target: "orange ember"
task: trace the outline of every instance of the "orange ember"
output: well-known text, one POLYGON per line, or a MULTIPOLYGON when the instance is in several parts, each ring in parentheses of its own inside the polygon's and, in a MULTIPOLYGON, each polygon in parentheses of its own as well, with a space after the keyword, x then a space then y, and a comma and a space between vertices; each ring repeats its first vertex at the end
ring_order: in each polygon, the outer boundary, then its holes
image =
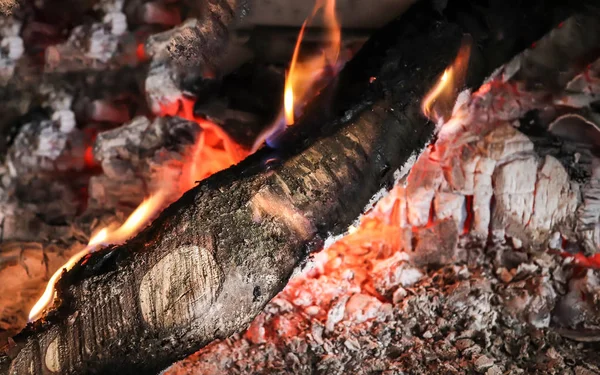
POLYGON ((441 119, 448 120, 452 113, 452 110, 460 89, 465 83, 468 65, 471 49, 470 43, 463 43, 453 63, 447 68, 434 86, 423 99, 422 110, 425 115, 432 120, 437 122, 441 119))
POLYGON ((317 0, 313 12, 303 24, 296 43, 289 70, 286 79, 284 93, 284 105, 285 121, 287 125, 292 125, 295 120, 295 114, 306 102, 314 94, 316 81, 320 79, 323 73, 329 68, 337 68, 341 45, 341 28, 335 12, 335 0, 317 0), (323 49, 321 54, 300 59, 300 49, 306 27, 322 8, 325 26, 328 38, 328 43, 323 49))

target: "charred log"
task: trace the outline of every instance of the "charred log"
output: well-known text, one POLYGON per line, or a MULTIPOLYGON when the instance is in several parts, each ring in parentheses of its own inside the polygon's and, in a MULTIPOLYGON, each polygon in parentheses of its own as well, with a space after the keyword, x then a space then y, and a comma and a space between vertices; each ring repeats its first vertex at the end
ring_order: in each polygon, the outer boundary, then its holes
POLYGON ((600 268, 599 256, 583 257, 581 251, 597 252, 598 205, 597 150, 600 119, 595 102, 600 85, 600 60, 591 61, 599 56, 598 23, 588 16, 572 18, 504 66, 479 90, 457 105, 449 121, 440 125, 439 139, 420 155, 405 181, 400 181, 350 232, 313 258, 310 266, 297 274, 242 334, 213 343, 168 370, 167 374, 270 373, 276 368, 293 374, 332 373, 368 374, 381 370, 419 374, 476 373, 584 373, 597 367, 595 348, 599 339, 598 270, 583 270, 580 266, 600 268), (539 76, 539 71, 561 72, 550 76, 539 76), (563 363, 554 358, 577 358, 563 363), (445 149, 443 159, 435 154, 445 149))
POLYGON ((433 127, 420 112, 420 99, 456 55, 465 33, 470 33, 477 51, 471 82, 480 82, 491 70, 524 48, 570 13, 570 9, 550 7, 542 1, 524 3, 503 1, 497 10, 504 10, 508 17, 501 20, 488 19, 491 9, 450 8, 446 17, 429 9, 429 4, 423 2, 376 35, 340 75, 337 95, 332 87, 323 93, 296 127, 279 142, 276 149, 263 149, 242 163, 207 180, 164 211, 152 225, 123 246, 105 248, 84 259, 58 283, 58 304, 44 319, 31 325, 15 338, 7 355, 0 360, 2 370, 11 373, 58 373, 155 371, 196 350, 216 338, 223 338, 245 327, 277 292, 282 289, 293 270, 329 233, 341 233, 355 219, 375 192, 391 180, 394 172, 431 137, 433 127), (517 38, 514 33, 501 33, 504 28, 529 30, 517 38), (484 17, 488 26, 474 25, 466 19, 484 17), (517 5, 521 9, 517 16, 513 10, 517 5))

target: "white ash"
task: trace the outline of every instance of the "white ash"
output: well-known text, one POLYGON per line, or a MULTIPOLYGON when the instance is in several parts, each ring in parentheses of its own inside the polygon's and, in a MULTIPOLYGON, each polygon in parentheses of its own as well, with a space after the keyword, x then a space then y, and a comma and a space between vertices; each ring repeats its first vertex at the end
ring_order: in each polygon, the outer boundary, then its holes
POLYGON ((35 120, 22 126, 7 154, 8 161, 21 179, 32 174, 57 171, 78 170, 83 169, 85 148, 84 135, 80 131, 74 130, 72 114, 67 111, 55 117, 54 120, 47 119, 35 120))
POLYGON ((179 192, 175 183, 178 179, 185 161, 185 156, 194 142, 200 130, 197 124, 183 119, 174 117, 160 118, 151 121, 145 117, 137 117, 128 123, 113 130, 100 133, 97 138, 93 150, 95 158, 101 165, 103 174, 91 178, 89 187, 90 203, 93 207, 104 208, 116 208, 123 204, 137 205, 149 194, 156 191, 168 182, 176 186, 168 186, 175 194, 179 192))
POLYGON ((0 41, 0 83, 5 84, 13 75, 17 65, 17 61, 20 59, 24 52, 23 40, 18 36, 5 36, 0 41))
MULTIPOLYGON (((497 286, 503 283, 489 275, 489 258, 484 265, 470 268, 463 266, 449 266, 427 274, 417 285, 396 289, 402 292, 393 303, 384 303, 365 292, 344 295, 332 300, 329 309, 321 304, 320 311, 329 311, 326 315, 303 313, 304 309, 291 302, 285 302, 293 289, 283 292, 270 303, 245 334, 213 343, 193 356, 167 369, 165 374, 242 374, 291 373, 295 374, 334 373, 368 374, 379 370, 394 373, 429 374, 506 373, 511 374, 528 373, 532 367, 545 374, 571 374, 577 366, 592 369, 599 365, 592 344, 581 345, 562 338, 551 330, 501 318, 507 316, 505 309, 512 305, 522 310, 522 314, 534 315, 539 307, 535 302, 524 305, 515 304, 512 298, 502 298, 512 292, 506 288, 497 286)), ((538 269, 530 277, 540 279, 549 269, 543 270, 538 269)), ((336 281, 322 278, 319 285, 336 281)), ((524 289, 529 293, 537 293, 535 289, 524 289)), ((551 267, 560 267, 555 259, 551 267)), ((517 282, 513 288, 521 288, 517 282)))
POLYGON ((76 125, 76 121, 74 112, 70 110, 64 109, 65 110, 60 110, 53 113, 51 119, 54 122, 58 124, 61 133, 69 133, 75 129, 76 125))
POLYGON ((11 16, 4 16, 0 21, 0 84, 6 84, 12 77, 16 68, 18 60, 21 58, 24 52, 24 44, 22 39, 19 34, 21 30, 22 24, 19 20, 11 16))
MULTIPOLYGON (((111 32, 115 25, 99 24, 92 24, 90 33, 91 33, 89 48, 86 55, 93 59, 106 63, 113 57, 117 50, 119 40, 114 36, 119 35, 111 32)), ((110 18, 104 20, 112 23, 114 20, 110 18)))
POLYGON ((72 107, 74 100, 73 93, 69 92, 62 88, 49 84, 42 84, 39 89, 40 93, 44 99, 42 103, 44 108, 48 108, 53 111, 70 110, 72 107))
MULTIPOLYGON (((160 60, 156 60, 151 63, 145 83, 146 96, 152 111, 157 114, 163 112, 164 108, 171 107, 179 101, 184 96, 179 84, 181 79, 179 72, 160 60)), ((169 113, 168 114, 173 115, 176 113, 169 113)))
POLYGON ((104 22, 80 25, 73 28, 66 42, 47 47, 45 51, 45 62, 44 71, 49 72, 62 73, 71 71, 98 70, 129 65, 134 65, 138 63, 135 53, 136 45, 135 38, 127 32, 127 21, 125 15, 120 12, 110 12, 105 15, 104 22))
POLYGON ((94 5, 94 8, 102 11, 106 14, 108 14, 114 12, 119 12, 123 10, 124 5, 125 1, 123 0, 99 0, 101 1, 97 1, 94 5))
POLYGON ((22 22, 13 16, 4 16, 0 18, 0 36, 4 38, 5 37, 10 37, 19 36, 22 26, 22 22))
POLYGON ((104 16, 103 21, 106 24, 110 25, 111 29, 110 30, 112 35, 119 36, 124 34, 127 30, 127 19, 124 13, 120 12, 109 12, 104 16))
MULTIPOLYGON (((581 280, 571 262, 544 252, 547 244, 568 233, 576 235, 577 208, 585 206, 574 173, 591 174, 590 163, 576 166, 561 163, 565 155, 551 153, 513 127, 527 112, 552 105, 553 98, 524 90, 528 86, 514 80, 528 77, 531 56, 525 54, 520 61, 497 73, 480 92, 473 94, 442 127, 434 148, 426 150, 413 166, 404 187, 397 186, 362 221, 368 224, 370 215, 377 224, 376 230, 365 224, 325 250, 326 256, 315 256, 315 266, 293 279, 276 299, 285 299, 295 308, 282 310, 270 303, 244 334, 214 343, 183 362, 173 366, 168 373, 206 374, 219 373, 372 373, 459 374, 465 373, 510 374, 529 373, 572 374, 600 368, 594 345, 594 335, 581 334, 581 345, 560 336, 551 325, 566 325, 575 330, 590 330, 598 319, 598 271, 591 271, 581 280)), ((558 78, 566 84, 577 72, 569 71, 558 78)), ((578 25, 574 20, 564 27, 565 31, 578 25)), ((583 157, 594 159, 585 149, 583 157)), ((540 44, 546 54, 546 42, 540 44)))

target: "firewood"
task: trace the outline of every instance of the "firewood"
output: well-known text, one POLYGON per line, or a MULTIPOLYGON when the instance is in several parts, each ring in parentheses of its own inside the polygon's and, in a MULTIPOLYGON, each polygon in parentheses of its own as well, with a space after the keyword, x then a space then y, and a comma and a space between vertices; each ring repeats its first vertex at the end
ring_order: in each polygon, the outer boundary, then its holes
POLYGON ((597 205, 598 123, 597 90, 600 74, 598 30, 595 16, 574 17, 497 71, 480 90, 460 101, 449 120, 440 121, 438 138, 417 160, 405 181, 401 181, 346 235, 313 257, 311 264, 295 275, 285 288, 266 307, 243 334, 215 342, 167 370, 167 374, 194 373, 228 373, 232 368, 243 373, 264 374, 281 365, 291 373, 371 373, 374 368, 419 374, 474 371, 491 374, 532 369, 546 373, 583 372, 586 363, 592 368, 598 362, 594 344, 600 340, 598 298, 600 290, 597 270, 584 270, 581 266, 600 267, 599 261, 578 256, 584 251, 598 255, 597 232, 600 210, 597 205), (577 360, 559 364, 551 359, 571 356, 571 349, 577 352, 577 360), (537 75, 550 66, 563 74, 537 75), (565 256, 578 251, 577 257, 565 256))
MULTIPOLYGON (((588 130, 578 133, 572 122, 558 125, 569 127, 568 137, 556 137, 544 129, 581 110, 574 108, 548 110, 564 96, 565 85, 570 95, 575 95, 573 83, 586 76, 588 84, 576 95, 593 100, 593 87, 598 75, 594 62, 586 71, 573 79, 576 69, 552 83, 555 93, 526 84, 533 76, 525 72, 503 81, 511 62, 490 79, 487 85, 461 102, 450 121, 440 124, 440 137, 417 160, 405 181, 401 181, 345 236, 317 254, 263 310, 243 334, 215 342, 167 370, 166 374, 195 373, 228 373, 233 368, 242 373, 266 374, 276 366, 285 366, 293 374, 328 372, 365 374, 377 367, 419 374, 458 373, 456 368, 498 374, 509 368, 514 372, 540 365, 540 357, 566 356, 576 344, 578 363, 557 363, 546 359, 538 370, 547 373, 566 371, 582 364, 597 362, 593 344, 585 346, 570 342, 597 343, 599 339, 598 270, 584 270, 571 257, 563 257, 570 246, 581 252, 586 244, 575 236, 586 230, 577 225, 582 211, 597 226, 599 209, 581 200, 587 182, 593 184, 592 167, 600 161, 592 150, 599 144, 588 130), (515 111, 500 110, 492 96, 503 99, 520 99, 535 92, 540 100, 515 111), (525 349, 513 349, 514 342, 525 343, 535 334, 534 352, 544 346, 546 354, 524 356, 525 349), (498 122, 496 117, 515 112, 517 122, 498 122), (463 125, 448 133, 460 118, 463 125), (445 159, 434 155, 445 148, 445 159), (485 122, 478 114, 489 114, 485 122)), ((595 24, 590 17, 568 19, 562 27, 514 60, 537 59, 546 43, 564 38, 581 41, 572 27, 595 24)), ((597 40, 584 48, 592 54, 576 61, 589 61, 596 55, 597 40)), ((596 127, 594 107, 589 107, 586 125, 596 127)), ((560 43, 550 49, 560 52, 560 43)))
POLYGON ((433 129, 420 112, 421 98, 456 55, 466 31, 474 40, 474 69, 469 82, 478 83, 495 67, 524 48, 517 40, 513 29, 528 30, 518 35, 518 40, 529 44, 570 13, 570 9, 550 7, 543 1, 526 3, 499 1, 493 11, 501 10, 510 17, 486 23, 494 32, 469 22, 469 18, 492 16, 491 9, 469 8, 449 9, 447 18, 432 10, 425 1, 417 5, 398 20, 380 31, 341 73, 333 104, 328 101, 335 87, 330 87, 307 109, 307 113, 278 143, 277 149, 265 148, 243 162, 206 180, 164 211, 147 229, 122 246, 105 248, 85 258, 62 278, 57 286, 58 298, 56 305, 42 320, 35 322, 13 339, 6 355, 0 359, 0 368, 7 373, 149 372, 158 370, 215 339, 225 337, 244 328, 285 284, 295 267, 331 233, 341 233, 353 221, 376 191, 392 180, 393 173, 430 138, 433 129), (516 15, 513 7, 518 3, 522 7, 516 15))

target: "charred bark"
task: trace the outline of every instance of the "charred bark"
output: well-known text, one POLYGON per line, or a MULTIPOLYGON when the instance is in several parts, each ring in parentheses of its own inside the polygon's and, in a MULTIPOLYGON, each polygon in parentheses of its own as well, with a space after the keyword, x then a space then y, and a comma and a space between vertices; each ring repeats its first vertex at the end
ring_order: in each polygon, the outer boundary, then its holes
POLYGON ((106 248, 89 256, 63 277, 57 286, 58 300, 54 310, 16 336, 7 356, 0 358, 0 368, 9 373, 119 373, 156 371, 193 352, 214 339, 225 337, 244 328, 274 295, 282 289, 295 267, 331 233, 341 233, 355 219, 375 192, 391 180, 394 172, 431 137, 433 127, 420 112, 420 100, 456 55, 465 33, 470 33, 476 50, 470 83, 479 83, 490 70, 529 45, 570 13, 568 9, 551 7, 540 0, 522 4, 518 1, 498 1, 496 9, 461 7, 447 9, 445 16, 431 10, 426 2, 417 5, 398 20, 376 34, 340 75, 337 90, 331 87, 321 95, 296 127, 280 141, 275 149, 265 148, 242 163, 208 179, 168 208, 145 230, 123 246, 106 248), (491 15, 498 12, 508 17, 494 20, 491 15), (508 32, 515 29, 526 30, 522 33, 508 32))

